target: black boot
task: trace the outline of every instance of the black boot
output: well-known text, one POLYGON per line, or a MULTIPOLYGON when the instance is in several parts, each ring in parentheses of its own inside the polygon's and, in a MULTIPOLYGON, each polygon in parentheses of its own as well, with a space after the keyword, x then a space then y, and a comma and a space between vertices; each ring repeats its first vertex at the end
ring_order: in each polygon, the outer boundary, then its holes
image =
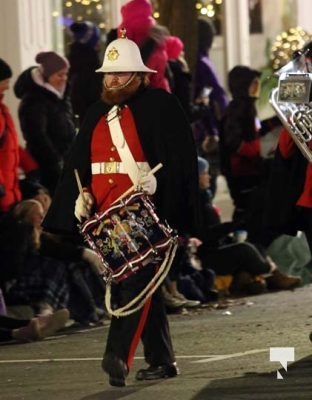
POLYGON ((111 386, 115 386, 122 387, 126 385, 125 380, 128 374, 128 368, 125 362, 116 356, 112 354, 106 354, 102 362, 102 368, 109 376, 109 382, 111 386))
POLYGON ((164 365, 156 366, 151 366, 146 369, 141 369, 137 372, 136 376, 136 380, 155 380, 160 379, 171 378, 176 376, 179 375, 179 370, 176 365, 176 363, 164 365))

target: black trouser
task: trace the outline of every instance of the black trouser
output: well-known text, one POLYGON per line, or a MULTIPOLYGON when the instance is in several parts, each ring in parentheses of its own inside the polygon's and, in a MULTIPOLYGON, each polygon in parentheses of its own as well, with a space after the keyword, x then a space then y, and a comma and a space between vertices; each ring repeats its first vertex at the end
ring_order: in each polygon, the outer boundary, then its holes
POLYGON ((231 177, 227 176, 226 178, 230 194, 234 204, 234 211, 232 217, 233 221, 245 221, 250 208, 250 204, 251 198, 254 192, 260 184, 261 180, 260 176, 249 176, 231 177))
POLYGON ((0 315, 0 342, 7 341, 12 339, 12 330, 20 328, 28 325, 30 321, 31 320, 25 320, 17 319, 6 316, 0 315))
POLYGON ((312 208, 300 207, 298 207, 299 213, 299 226, 298 230, 300 230, 304 232, 306 236, 307 242, 308 243, 311 255, 312 257, 312 208))
MULTIPOLYGON (((117 318, 113 316, 111 322, 104 357, 107 354, 112 354, 123 360, 130 368, 138 340, 140 337, 143 343, 145 360, 149 365, 156 366, 167 364, 171 364, 175 361, 166 312, 161 293, 159 289, 152 295, 150 306, 146 320, 144 322, 144 307, 129 316, 121 317, 117 318)), ((153 275, 154 266, 146 266, 143 270, 119 283, 112 288, 112 301, 118 308, 130 302, 146 285, 150 280, 153 275)), ((149 307, 147 302, 146 307, 149 307)))
POLYGON ((204 266, 213 269, 217 275, 234 275, 239 272, 245 271, 255 276, 258 275, 270 273, 270 265, 254 245, 247 242, 242 243, 235 243, 218 247, 217 249, 205 249, 200 255, 204 266))

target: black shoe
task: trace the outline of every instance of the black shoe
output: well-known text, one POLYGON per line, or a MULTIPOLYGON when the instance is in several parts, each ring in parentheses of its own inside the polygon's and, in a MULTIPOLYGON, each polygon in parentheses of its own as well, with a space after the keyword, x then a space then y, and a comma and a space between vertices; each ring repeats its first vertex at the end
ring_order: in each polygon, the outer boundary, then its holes
POLYGON ((208 302, 214 302, 219 300, 220 296, 218 291, 213 289, 210 289, 205 292, 206 300, 208 302))
POLYGON ((152 366, 146 369, 141 369, 137 372, 136 376, 136 380, 154 380, 158 379, 171 378, 176 376, 179 374, 179 370, 176 365, 175 363, 170 365, 152 366))
POLYGON ((109 374, 109 382, 111 386, 114 386, 123 387, 126 385, 125 380, 128 374, 128 370, 127 366, 125 362, 114 355, 110 354, 106 354, 102 362, 102 368, 105 372, 109 374))

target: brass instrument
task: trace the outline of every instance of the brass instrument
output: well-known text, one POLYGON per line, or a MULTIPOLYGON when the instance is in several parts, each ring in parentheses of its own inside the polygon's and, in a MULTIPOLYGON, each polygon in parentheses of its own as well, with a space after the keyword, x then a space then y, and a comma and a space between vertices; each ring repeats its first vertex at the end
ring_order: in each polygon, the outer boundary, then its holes
POLYGON ((292 137, 295 143, 305 158, 312 164, 312 150, 309 146, 312 139, 312 111, 310 99, 311 95, 312 79, 312 74, 301 70, 297 72, 294 66, 298 65, 302 66, 307 64, 302 63, 302 55, 300 64, 293 61, 281 70, 279 74, 279 80, 278 87, 272 90, 270 97, 270 102, 282 123, 292 137), (294 72, 289 72, 289 65, 293 67, 294 72))

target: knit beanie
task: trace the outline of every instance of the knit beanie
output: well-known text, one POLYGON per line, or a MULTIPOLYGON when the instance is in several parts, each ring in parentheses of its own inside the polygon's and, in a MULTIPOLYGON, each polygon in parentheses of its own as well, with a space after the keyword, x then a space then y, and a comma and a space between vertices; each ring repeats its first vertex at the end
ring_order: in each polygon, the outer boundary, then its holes
POLYGON ((72 34, 73 38, 74 41, 88 46, 94 48, 100 39, 100 30, 96 25, 89 21, 85 21, 83 22, 75 22, 70 25, 70 30, 72 34))
POLYGON ((203 174, 205 171, 209 169, 209 164, 207 160, 201 157, 199 157, 197 158, 198 162, 198 171, 199 175, 203 174))
POLYGON ((8 79, 12 77, 12 71, 10 67, 4 60, 0 58, 0 81, 8 79))
POLYGON ((53 51, 49 51, 45 52, 41 52, 36 55, 35 60, 38 64, 40 64, 42 70, 42 74, 45 79, 47 79, 52 75, 65 68, 69 68, 69 63, 67 59, 53 51))
POLYGON ((207 51, 211 48, 216 32, 215 28, 213 24, 208 18, 200 17, 197 22, 198 24, 198 49, 201 51, 205 50, 206 51, 207 51))

